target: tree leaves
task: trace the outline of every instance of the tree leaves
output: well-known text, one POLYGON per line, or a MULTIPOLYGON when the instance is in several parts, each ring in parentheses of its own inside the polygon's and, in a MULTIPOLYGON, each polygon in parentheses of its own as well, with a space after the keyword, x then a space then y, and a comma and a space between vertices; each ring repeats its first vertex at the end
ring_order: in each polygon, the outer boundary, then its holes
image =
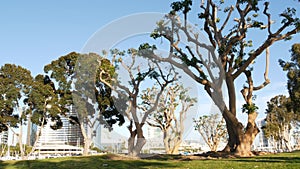
MULTIPOLYGON (((20 113, 13 112, 16 110, 21 111, 25 110, 25 107, 21 105, 23 101, 27 98, 33 81, 30 71, 26 69, 16 65, 12 64, 6 64, 0 67, 0 122, 1 126, 17 127, 19 122, 23 122, 21 121, 27 118, 23 113, 20 117, 18 114, 20 113)), ((1 129, 7 129, 7 127, 1 127, 1 129)))
POLYGON ((298 120, 300 120, 300 44, 294 44, 292 47, 291 52, 292 52, 291 56, 291 60, 290 62, 286 62, 282 60, 279 60, 279 63, 283 69, 283 70, 287 72, 287 79, 288 77, 287 86, 288 90, 290 98, 291 98, 292 105, 291 107, 293 110, 298 116, 298 120))
POLYGON ((184 0, 182 1, 178 1, 171 3, 171 7, 173 10, 172 9, 171 14, 174 14, 174 12, 182 11, 185 14, 187 14, 191 9, 192 4, 192 0, 184 0))
POLYGON ((289 109, 290 103, 290 99, 285 96, 281 95, 279 95, 272 98, 271 99, 267 104, 266 115, 267 113, 266 120, 266 124, 263 128, 264 131, 267 138, 271 138, 272 136, 275 140, 279 141, 284 139, 284 133, 291 129, 291 126, 294 121, 295 123, 295 115, 293 111, 289 109))
MULTIPOLYGON (((102 83, 99 76, 102 75, 102 77, 111 82, 110 78, 114 76, 115 72, 115 67, 113 67, 109 60, 101 57, 95 53, 83 54, 72 52, 53 61, 48 65, 45 66, 45 72, 50 74, 50 79, 58 83, 56 93, 59 93, 60 103, 65 109, 61 111, 64 116, 63 112, 70 111, 68 107, 73 105, 78 116, 77 118, 80 123, 87 122, 89 118, 94 120, 98 120, 111 130, 113 125, 118 121, 120 125, 124 123, 124 120, 120 114, 116 109, 111 94, 111 89, 106 85, 102 83), (112 120, 113 118, 117 120, 112 120)), ((114 52, 122 55, 122 51, 114 50, 114 52)), ((46 77, 45 81, 50 81, 46 77)), ((56 121, 56 118, 52 119, 56 121)))
POLYGON ((258 108, 254 103, 250 104, 244 104, 242 107, 242 112, 245 113, 250 114, 256 112, 258 108))

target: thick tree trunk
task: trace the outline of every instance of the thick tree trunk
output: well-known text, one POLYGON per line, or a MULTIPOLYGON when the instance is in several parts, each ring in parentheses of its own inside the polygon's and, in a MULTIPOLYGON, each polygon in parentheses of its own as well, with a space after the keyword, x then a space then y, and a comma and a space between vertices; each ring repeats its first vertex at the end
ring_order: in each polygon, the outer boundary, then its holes
POLYGON ((211 151, 216 152, 217 151, 218 145, 220 143, 215 143, 217 144, 212 144, 210 147, 211 151))
POLYGON ((87 132, 83 124, 82 122, 80 126, 81 130, 84 140, 83 156, 87 156, 89 152, 90 146, 92 142, 92 139, 89 137, 87 132))
POLYGON ((130 137, 128 140, 128 155, 134 157, 138 156, 140 153, 143 147, 146 143, 146 139, 144 138, 137 138, 137 140, 135 143, 135 137, 130 137))
POLYGON ((143 135, 142 127, 143 125, 137 122, 135 122, 136 129, 135 131, 131 131, 129 128, 130 132, 130 138, 128 140, 128 155, 131 156, 135 157, 139 155, 143 147, 146 143, 146 140, 143 135), (137 140, 136 138, 137 136, 137 140))
POLYGON ((135 145, 133 150, 133 154, 131 155, 135 156, 138 156, 140 153, 143 147, 146 143, 146 139, 143 137, 141 138, 137 138, 137 141, 135 145))
POLYGON ((179 140, 175 142, 174 143, 173 147, 171 153, 172 154, 179 154, 179 148, 181 144, 181 142, 183 141, 179 140))
POLYGON ((240 123, 236 120, 228 119, 230 118, 224 116, 226 123, 227 130, 228 134, 228 142, 224 149, 222 150, 225 152, 235 152, 235 151, 237 147, 240 143, 240 135, 241 135, 243 131, 243 127, 241 123, 240 123))
POLYGON ((146 143, 146 139, 144 138, 137 139, 136 145, 134 141, 136 139, 131 137, 128 140, 128 155, 133 157, 137 157, 140 153, 143 147, 146 143))
POLYGON ((163 141, 164 143, 165 151, 167 154, 171 154, 170 146, 169 142, 169 138, 166 131, 163 131, 163 141))
MULTIPOLYGON (((18 140, 20 148, 20 152, 21 158, 23 161, 25 158, 25 151, 23 145, 23 127, 22 123, 23 123, 21 119, 21 123, 19 129, 20 130, 18 134, 18 140)), ((23 114, 23 110, 20 108, 19 107, 20 116, 21 118, 23 114)))
POLYGON ((130 155, 131 156, 133 152, 135 141, 135 134, 133 137, 132 133, 128 140, 128 155, 130 155))
POLYGON ((20 155, 22 160, 26 159, 25 158, 25 151, 23 146, 22 137, 23 137, 22 132, 22 125, 20 125, 20 133, 18 135, 18 143, 20 147, 20 155))
MULTIPOLYGON (((182 142, 183 141, 179 138, 170 138, 169 133, 168 135, 168 131, 163 131, 163 139, 165 150, 166 153, 169 154, 179 154, 179 148, 182 142)), ((181 138, 183 137, 181 136, 180 136, 181 138)))
POLYGON ((256 122, 255 124, 255 119, 256 119, 258 114, 255 112, 248 114, 248 121, 246 129, 244 133, 240 136, 241 140, 240 141, 240 145, 238 145, 235 153, 239 156, 251 156, 253 155, 251 151, 251 147, 256 136, 259 132, 260 131, 257 127, 256 122))
POLYGON ((256 136, 259 132, 259 130, 256 125, 255 120, 257 116, 257 112, 252 112, 254 113, 248 114, 248 122, 245 131, 243 125, 239 122, 238 122, 236 118, 232 119, 227 117, 226 119, 225 117, 226 123, 226 124, 229 136, 228 143, 226 147, 225 147, 223 151, 228 152, 232 152, 236 155, 241 157, 252 156, 251 147, 256 136))
POLYGON ((84 138, 84 145, 83 156, 85 156, 89 155, 89 151, 91 143, 92 142, 90 138, 84 138))

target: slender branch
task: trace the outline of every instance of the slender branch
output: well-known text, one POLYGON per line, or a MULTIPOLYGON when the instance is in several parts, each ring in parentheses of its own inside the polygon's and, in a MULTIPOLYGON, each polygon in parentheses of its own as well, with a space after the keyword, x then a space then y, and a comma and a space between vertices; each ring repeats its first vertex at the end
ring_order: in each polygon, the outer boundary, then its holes
POLYGON ((124 68, 125 68, 128 73, 129 74, 132 85, 135 86, 136 84, 135 80, 133 79, 135 79, 132 73, 132 71, 131 71, 133 66, 135 62, 135 58, 132 56, 133 61, 132 62, 130 66, 127 66, 122 60, 121 63, 124 68))
POLYGON ((271 31, 271 17, 270 13, 267 12, 269 4, 269 2, 266 2, 264 3, 265 7, 263 13, 267 16, 268 20, 268 25, 267 26, 268 28, 268 32, 271 37, 273 35, 271 31))
POLYGON ((163 77, 164 83, 163 82, 162 86, 160 86, 160 90, 158 94, 156 96, 154 104, 147 112, 146 111, 142 119, 141 123, 145 123, 147 119, 147 118, 151 112, 152 113, 156 109, 160 99, 159 99, 161 96, 164 90, 170 83, 174 82, 177 78, 176 73, 174 76, 171 80, 165 79, 162 71, 160 67, 158 67, 161 74, 162 79, 163 77))
POLYGON ((212 34, 212 32, 209 27, 210 23, 210 16, 209 12, 210 10, 211 0, 208 0, 206 6, 207 7, 201 6, 201 9, 202 7, 205 11, 204 14, 203 14, 205 18, 204 27, 204 29, 208 36, 211 43, 214 47, 215 49, 217 45, 216 44, 216 40, 215 42, 212 34))
POLYGON ((173 65, 178 68, 182 69, 185 73, 199 83, 205 85, 213 86, 213 84, 207 80, 201 78, 194 74, 186 65, 182 64, 179 63, 171 58, 166 58, 160 57, 154 54, 150 56, 152 57, 152 58, 163 62, 167 62, 173 65))
POLYGON ((36 149, 37 144, 39 140, 40 136, 42 132, 42 130, 44 127, 44 120, 45 120, 43 116, 42 121, 42 123, 38 131, 37 130, 35 141, 31 150, 28 154, 27 157, 28 158, 36 149))
POLYGON ((148 121, 146 121, 149 126, 154 127, 160 128, 162 131, 163 129, 161 125, 156 125, 152 123, 147 120, 148 121))
POLYGON ((213 75, 211 67, 210 69, 211 64, 210 57, 211 57, 211 53, 209 51, 208 56, 209 54, 208 58, 209 56, 208 64, 205 62, 199 50, 199 46, 197 44, 196 46, 196 52, 199 57, 201 61, 203 66, 205 67, 208 72, 209 75, 211 79, 214 84, 216 83, 216 80, 214 76, 213 75))
MULTIPOLYGON (((234 79, 238 77, 241 73, 245 71, 248 66, 260 55, 263 51, 274 43, 274 42, 279 41, 299 32, 300 28, 295 28, 285 34, 282 35, 278 37, 271 37, 269 36, 265 42, 253 52, 250 56, 245 62, 233 75, 234 79)), ((274 36, 276 34, 275 32, 274 36)))
MULTIPOLYGON (((130 97, 132 97, 132 95, 131 91, 127 87, 120 84, 121 83, 116 83, 116 85, 114 86, 105 79, 103 79, 103 74, 105 74, 107 73, 103 70, 101 70, 99 78, 100 78, 100 81, 106 85, 114 91, 118 93, 118 94, 122 94, 118 89, 117 91, 116 86, 123 90, 128 94, 129 94, 130 97)), ((112 81, 116 81, 116 79, 111 79, 112 81)))
MULTIPOLYGON (((212 7, 212 17, 211 24, 210 24, 213 28, 215 34, 215 36, 218 31, 217 24, 216 26, 217 18, 217 14, 218 10, 216 5, 211 1, 210 2, 210 3, 212 7)), ((216 40, 216 35, 215 38, 216 40)))
POLYGON ((229 20, 234 9, 234 6, 231 6, 228 14, 224 22, 219 31, 220 32, 222 32, 225 27, 227 24, 229 20))
POLYGON ((252 90, 259 90, 263 88, 270 83, 270 79, 268 78, 269 66, 269 59, 270 51, 269 53, 269 48, 270 47, 266 48, 266 61, 265 70, 264 77, 265 81, 260 86, 252 88, 254 89, 252 90))
MULTIPOLYGON (((280 34, 288 27, 292 25, 293 24, 291 24, 294 20, 283 14, 281 14, 281 16, 286 18, 288 21, 283 25, 273 34, 271 34, 275 37, 279 37, 278 36, 280 37, 280 34)), ((299 27, 298 30, 296 27, 294 30, 290 31, 291 32, 293 32, 295 29, 299 31, 299 27)), ((289 34, 289 32, 288 33, 285 34, 289 34)))
POLYGON ((8 124, 4 124, 6 127, 12 131, 14 135, 19 136, 19 134, 14 131, 8 124))

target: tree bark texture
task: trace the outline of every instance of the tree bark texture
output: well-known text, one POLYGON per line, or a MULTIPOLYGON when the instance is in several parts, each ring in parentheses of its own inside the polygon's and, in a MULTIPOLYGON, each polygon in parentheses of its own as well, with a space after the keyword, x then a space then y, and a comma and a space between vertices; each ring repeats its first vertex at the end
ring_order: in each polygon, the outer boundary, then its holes
POLYGON ((224 117, 226 121, 227 130, 229 135, 228 143, 226 147, 225 147, 223 151, 228 152, 233 152, 238 156, 244 157, 253 155, 251 151, 251 147, 257 134, 258 134, 260 130, 258 128, 255 122, 256 116, 257 118, 257 114, 258 113, 254 112, 248 115, 248 120, 246 128, 244 129, 243 125, 237 120, 235 116, 230 118, 229 118, 225 115, 224 117))
POLYGON ((130 136, 128 140, 128 155, 131 156, 135 157, 139 155, 143 147, 146 143, 146 140, 143 134, 143 132, 142 128, 143 124, 138 123, 140 122, 135 122, 135 126, 136 128, 133 132, 132 130, 132 126, 129 127, 130 135, 130 136))
POLYGON ((92 142, 92 140, 88 135, 88 133, 85 128, 82 122, 80 125, 80 127, 81 131, 84 138, 84 143, 83 156, 87 156, 89 152, 90 146, 92 142))

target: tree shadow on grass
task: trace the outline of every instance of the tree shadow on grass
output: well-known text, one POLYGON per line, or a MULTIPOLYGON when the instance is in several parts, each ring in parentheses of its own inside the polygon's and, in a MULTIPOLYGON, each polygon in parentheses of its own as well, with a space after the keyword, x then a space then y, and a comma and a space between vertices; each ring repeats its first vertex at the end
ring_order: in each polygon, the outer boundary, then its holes
POLYGON ((293 163, 300 163, 300 157, 260 157, 256 158, 244 158, 236 159, 237 162, 265 162, 271 163, 274 162, 274 163, 276 162, 293 163))
POLYGON ((171 160, 180 160, 184 159, 185 156, 180 155, 164 154, 155 154, 157 155, 153 155, 148 157, 144 157, 141 159, 154 160, 162 161, 171 160))
POLYGON ((4 161, 0 160, 0 169, 2 169, 2 166, 4 166, 4 161))
POLYGON ((9 169, 13 168, 24 169, 129 169, 136 169, 157 168, 176 168, 175 164, 169 163, 163 161, 145 160, 114 160, 102 158, 101 156, 92 156, 88 157, 66 158, 55 159, 37 160, 20 161, 0 162, 0 169, 9 169))

